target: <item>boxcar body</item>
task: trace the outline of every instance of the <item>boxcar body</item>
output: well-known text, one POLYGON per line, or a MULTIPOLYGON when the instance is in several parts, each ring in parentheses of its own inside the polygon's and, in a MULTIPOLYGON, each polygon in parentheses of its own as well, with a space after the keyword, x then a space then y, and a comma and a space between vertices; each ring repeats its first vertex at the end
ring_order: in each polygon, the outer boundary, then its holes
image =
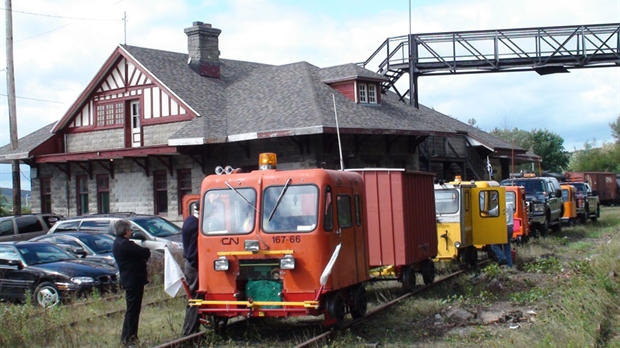
POLYGON ((437 254, 437 240, 433 180, 433 173, 408 171, 397 169, 351 169, 362 175, 365 188, 368 239, 369 265, 370 269, 391 266, 402 283, 405 290, 410 291, 415 285, 415 272, 421 273, 426 284, 434 282, 435 270, 433 259, 437 254))
POLYGON ((567 182, 585 182, 590 184, 592 190, 596 190, 601 204, 609 205, 618 202, 618 187, 616 179, 616 174, 611 172, 566 172, 565 174, 567 182))
POLYGON ((190 305, 199 306, 199 313, 205 320, 209 319, 215 327, 224 326, 229 317, 278 317, 325 314, 326 325, 342 322, 347 311, 354 317, 364 316, 366 309, 366 301, 363 283, 369 279, 366 223, 364 213, 364 188, 362 176, 358 173, 320 169, 277 170, 271 165, 260 165, 268 169, 242 173, 234 173, 206 176, 201 185, 198 247, 199 251, 199 280, 198 299, 190 300, 190 305))

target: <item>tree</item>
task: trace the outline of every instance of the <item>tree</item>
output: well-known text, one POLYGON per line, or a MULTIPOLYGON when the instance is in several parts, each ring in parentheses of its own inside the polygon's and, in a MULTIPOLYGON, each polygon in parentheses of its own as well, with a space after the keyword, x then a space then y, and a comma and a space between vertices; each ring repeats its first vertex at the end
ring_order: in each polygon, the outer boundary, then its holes
POLYGON ((9 215, 9 211, 10 212, 6 207, 8 206, 8 201, 6 197, 4 195, 0 194, 0 216, 4 216, 9 215))
POLYGON ((540 156, 542 161, 541 166, 543 171, 561 172, 566 169, 569 163, 569 155, 563 145, 564 140, 558 135, 545 129, 543 130, 534 129, 531 134, 532 146, 534 153, 540 156))
POLYGON ((614 137, 616 140, 617 145, 620 141, 620 114, 619 114, 615 121, 610 123, 609 124, 609 125, 611 129, 612 137, 614 137))
POLYGON ((597 148, 595 141, 586 141, 584 144, 584 149, 577 151, 571 156, 568 171, 586 171, 609 172, 618 172, 620 168, 619 153, 619 145, 616 143, 603 143, 602 146, 597 148))
POLYGON ((527 150, 531 147, 532 143, 531 138, 531 133, 527 131, 516 128, 510 129, 506 128, 502 129, 495 127, 497 128, 492 129, 489 133, 509 143, 527 150))

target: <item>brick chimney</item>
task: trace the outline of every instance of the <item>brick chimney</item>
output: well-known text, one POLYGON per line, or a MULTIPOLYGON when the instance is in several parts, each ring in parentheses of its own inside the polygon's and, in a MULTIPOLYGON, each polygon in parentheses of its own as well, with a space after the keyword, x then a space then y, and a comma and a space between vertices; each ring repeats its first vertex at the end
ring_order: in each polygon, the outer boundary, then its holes
POLYGON ((220 70, 218 37, 221 32, 220 29, 212 28, 211 24, 207 24, 198 21, 193 23, 192 27, 187 28, 184 30, 188 38, 188 50, 189 56, 188 65, 196 72, 203 76, 216 78, 220 78, 220 70))

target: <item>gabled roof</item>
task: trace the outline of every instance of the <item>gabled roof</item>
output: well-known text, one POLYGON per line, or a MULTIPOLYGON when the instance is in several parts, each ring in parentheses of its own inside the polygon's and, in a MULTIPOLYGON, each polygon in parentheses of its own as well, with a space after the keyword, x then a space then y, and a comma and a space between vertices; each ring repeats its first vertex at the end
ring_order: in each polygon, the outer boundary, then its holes
POLYGON ((368 81, 375 81, 379 82, 390 81, 387 77, 376 73, 352 63, 347 63, 349 64, 340 65, 321 69, 319 76, 320 76, 322 82, 327 83, 333 83, 358 79, 368 81))

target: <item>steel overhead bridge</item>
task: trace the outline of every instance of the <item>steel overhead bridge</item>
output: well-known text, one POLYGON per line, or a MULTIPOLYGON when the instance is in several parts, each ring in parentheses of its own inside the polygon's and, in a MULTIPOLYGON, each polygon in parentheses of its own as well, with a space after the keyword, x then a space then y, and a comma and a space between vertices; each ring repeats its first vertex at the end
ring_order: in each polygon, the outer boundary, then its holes
POLYGON ((534 71, 541 75, 566 72, 570 69, 608 67, 620 67, 620 23, 605 24, 530 28, 413 34, 389 38, 365 61, 357 64, 365 68, 376 71, 390 79, 382 84, 382 93, 392 89, 403 102, 408 97, 409 103, 418 107, 418 78, 422 76, 500 72, 534 71), (409 76, 409 90, 401 94, 396 88, 395 84, 406 72, 409 76))

